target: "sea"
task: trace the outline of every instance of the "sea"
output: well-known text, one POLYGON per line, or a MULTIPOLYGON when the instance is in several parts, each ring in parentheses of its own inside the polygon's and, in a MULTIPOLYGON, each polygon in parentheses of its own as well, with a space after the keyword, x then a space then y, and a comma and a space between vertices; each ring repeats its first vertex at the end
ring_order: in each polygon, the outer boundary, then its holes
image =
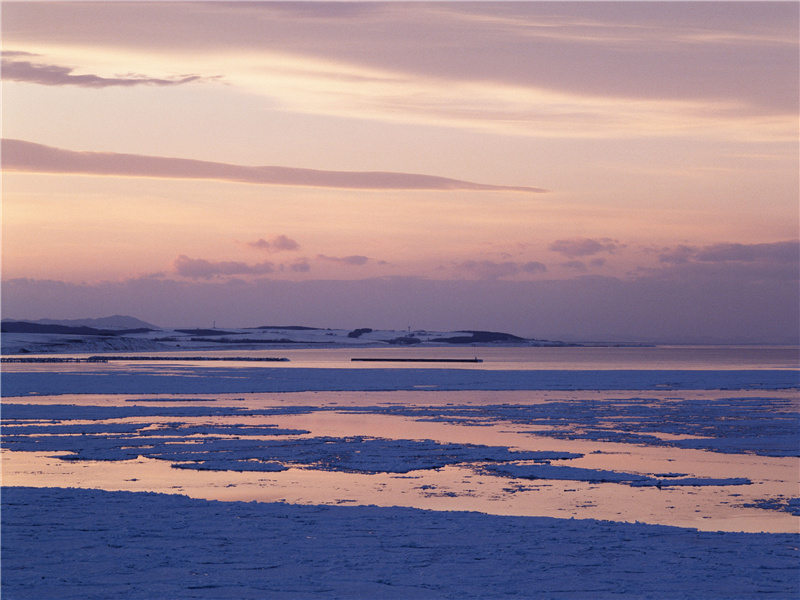
MULTIPOLYGON (((91 370, 105 367, 114 370, 148 362, 147 356, 156 358, 150 363, 159 364, 170 363, 169 357, 184 365, 211 366, 208 360, 190 361, 192 357, 214 358, 218 365, 252 367, 260 364, 265 367, 345 369, 386 368, 432 368, 529 371, 538 370, 621 370, 795 370, 800 370, 800 346, 788 345, 674 345, 624 346, 505 347, 480 346, 468 347, 378 347, 300 348, 291 347, 260 349, 203 350, 139 353, 134 360, 115 360, 116 356, 125 358, 126 353, 111 353, 96 355, 112 359, 109 363, 92 363, 91 370), (239 359, 287 359, 277 363, 244 361, 239 359), (451 360, 455 362, 443 363, 439 360, 451 360), (460 362, 475 359, 481 362, 460 362), (359 361, 366 357, 371 361, 359 361)), ((85 363, 47 363, 41 370, 63 372, 85 370, 85 363)), ((8 372, 28 372, 38 370, 37 363, 4 363, 1 370, 8 372)), ((56 354, 26 355, 26 358, 83 359, 87 354, 56 354)))
MULTIPOLYGON (((210 500, 394 506, 444 511, 475 511, 487 514, 611 520, 724 531, 796 531, 800 520, 790 512, 797 494, 800 349, 796 346, 658 346, 492 347, 372 347, 236 349, 105 356, 109 362, 3 363, 3 485, 83 488, 178 494, 210 500)), ((47 355, 42 358, 85 359, 87 354, 47 355)))

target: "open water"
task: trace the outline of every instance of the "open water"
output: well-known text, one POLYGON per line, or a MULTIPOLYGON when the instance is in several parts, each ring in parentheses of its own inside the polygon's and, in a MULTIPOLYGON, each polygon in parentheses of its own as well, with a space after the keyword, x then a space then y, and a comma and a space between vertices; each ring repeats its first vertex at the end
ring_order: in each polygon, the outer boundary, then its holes
MULTIPOLYGON (((357 368, 433 368, 495 370, 720 370, 800 370, 800 346, 703 346, 599 347, 424 347, 398 348, 373 347, 363 348, 293 348, 246 350, 227 350, 145 353, 150 356, 183 358, 200 355, 211 357, 286 358, 288 362, 187 361, 181 360, 179 364, 210 367, 223 366, 344 369, 357 368), (481 359, 479 363, 372 362, 353 362, 352 358, 410 359, 481 359)), ((8 372, 27 372, 43 369, 49 371, 81 371, 88 366, 82 363, 60 363, 37 367, 35 363, 4 363, 2 369, 8 372)), ((138 360, 90 364, 91 371, 101 368, 117 369, 149 362, 138 360)), ((47 355, 47 357, 87 357, 79 354, 47 355)), ((151 362, 162 364, 171 362, 160 360, 151 362)), ((121 355, 125 353, 112 353, 107 356, 121 355)))

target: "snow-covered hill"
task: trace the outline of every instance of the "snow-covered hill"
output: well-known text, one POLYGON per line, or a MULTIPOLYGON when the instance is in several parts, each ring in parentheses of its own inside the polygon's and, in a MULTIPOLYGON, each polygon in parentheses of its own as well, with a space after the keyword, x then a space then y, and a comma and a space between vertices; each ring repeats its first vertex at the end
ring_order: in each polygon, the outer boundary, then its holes
MULTIPOLYGON (((130 316, 114 315, 109 317, 97 318, 71 319, 41 319, 34 321, 22 321, 45 325, 59 325, 73 327, 89 327, 101 329, 135 329, 139 328, 160 329, 160 327, 130 316)), ((20 322, 20 320, 3 319, 4 322, 20 322)))
POLYGON ((269 326, 241 329, 169 329, 139 328, 114 331, 109 325, 100 330, 88 327, 81 322, 73 331, 60 322, 47 326, 40 321, 36 327, 30 327, 19 321, 11 322, 3 321, 2 355, 33 353, 58 353, 137 352, 181 350, 260 349, 314 347, 456 346, 512 345, 563 346, 562 342, 531 340, 500 332, 470 331, 443 332, 358 329, 322 329, 296 326, 276 327, 269 326))

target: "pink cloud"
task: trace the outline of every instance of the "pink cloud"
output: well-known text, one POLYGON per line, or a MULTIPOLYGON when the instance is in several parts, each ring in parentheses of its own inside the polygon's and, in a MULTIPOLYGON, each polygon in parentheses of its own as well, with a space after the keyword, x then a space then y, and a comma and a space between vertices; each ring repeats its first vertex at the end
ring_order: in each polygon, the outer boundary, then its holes
POLYGON ((357 64, 385 71, 411 74, 447 81, 492 81, 608 98, 727 99, 754 112, 798 112, 797 35, 798 7, 796 2, 692 2, 603 3, 589 2, 459 2, 407 3, 400 8, 393 2, 262 2, 226 3, 222 10, 210 10, 207 3, 181 3, 53 2, 43 11, 37 2, 6 2, 3 8, 5 46, 24 38, 47 44, 59 39, 102 50, 112 40, 124 47, 145 48, 149 51, 202 48, 204 52, 258 50, 307 56, 319 55, 334 63, 357 64), (625 77, 603 75, 625 73, 625 77))
POLYGON ((800 242, 795 240, 767 243, 748 244, 736 243, 719 243, 702 247, 679 245, 674 248, 665 248, 659 255, 659 262, 678 264, 684 264, 695 261, 710 263, 775 263, 796 264, 800 259, 800 242))
POLYGON ((525 273, 530 274, 547 272, 547 267, 542 263, 533 261, 525 263, 520 263, 512 261, 497 262, 489 260, 469 260, 455 265, 458 270, 467 272, 482 279, 492 280, 507 277, 511 277, 525 273))
POLYGON ((547 191, 539 188, 481 184, 429 175, 393 172, 332 171, 272 166, 246 166, 197 160, 104 152, 80 152, 56 148, 20 140, 2 139, 3 170, 23 172, 62 173, 130 177, 147 177, 181 179, 202 179, 264 185, 301 186, 343 189, 473 191, 481 190, 538 193, 547 191))
POLYGON ((658 257, 659 262, 675 264, 683 264, 689 261, 698 251, 696 247, 684 245, 678 245, 677 247, 665 249, 658 257))
POLYGON ((263 238, 261 238, 256 241, 247 243, 248 246, 261 250, 264 250, 270 252, 293 251, 299 250, 300 246, 298 242, 284 235, 279 235, 268 241, 263 238))
POLYGON ((293 263, 288 266, 288 269, 293 272, 302 273, 310 271, 310 266, 305 258, 294 263, 293 263))
POLYGON ((275 272, 275 265, 269 261, 252 265, 237 261, 210 261, 203 259, 193 259, 181 254, 173 263, 174 272, 181 276, 194 279, 211 279, 217 277, 233 275, 261 275, 275 272))
POLYGON ((754 244, 726 243, 717 244, 705 247, 695 255, 696 260, 710 262, 727 262, 731 261, 750 262, 758 261, 788 263, 797 263, 800 256, 800 241, 785 241, 783 242, 754 244))
POLYGON ((625 246, 620 244, 618 240, 614 240, 607 238, 602 238, 598 240, 586 238, 576 238, 572 239, 558 240, 552 243, 548 248, 552 251, 557 252, 569 258, 574 258, 594 255, 601 252, 607 252, 612 253, 625 246))

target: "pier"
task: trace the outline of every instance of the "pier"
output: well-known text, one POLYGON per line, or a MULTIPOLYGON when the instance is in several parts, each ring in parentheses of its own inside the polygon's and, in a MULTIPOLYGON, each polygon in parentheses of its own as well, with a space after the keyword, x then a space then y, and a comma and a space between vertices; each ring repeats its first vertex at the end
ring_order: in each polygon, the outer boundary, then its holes
POLYGON ((445 358, 351 358, 351 361, 356 362, 404 362, 427 363, 482 363, 483 359, 475 358, 460 359, 456 358, 451 359, 445 358))
POLYGON ((279 357, 255 357, 237 356, 229 357, 207 356, 146 356, 142 355, 120 356, 109 356, 69 357, 0 357, 0 362, 7 363, 106 363, 112 361, 233 361, 256 362, 288 362, 289 358, 279 357))

